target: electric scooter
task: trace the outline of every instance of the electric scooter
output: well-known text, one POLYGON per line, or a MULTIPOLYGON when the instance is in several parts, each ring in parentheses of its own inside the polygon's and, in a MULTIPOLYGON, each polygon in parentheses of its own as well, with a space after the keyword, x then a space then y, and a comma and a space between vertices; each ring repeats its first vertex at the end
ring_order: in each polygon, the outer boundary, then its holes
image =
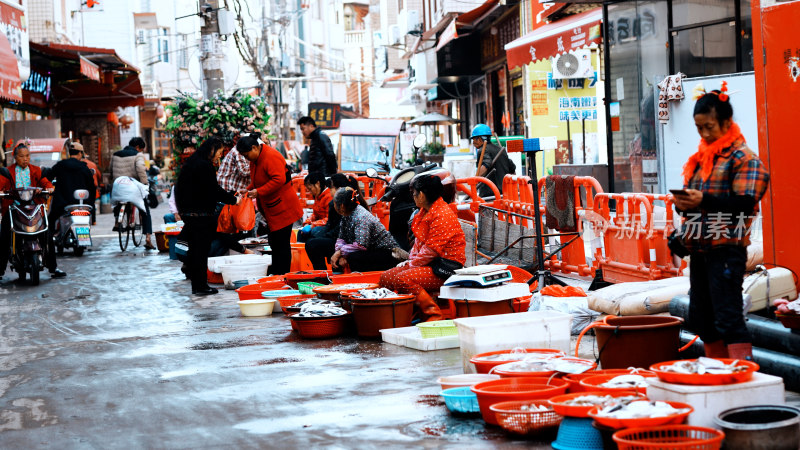
POLYGON ((36 203, 35 199, 49 196, 49 192, 37 187, 16 188, 0 195, 0 197, 7 197, 14 201, 9 207, 8 213, 11 221, 11 246, 9 261, 11 268, 19 274, 19 280, 23 282, 29 273, 31 284, 38 285, 40 272, 43 267, 43 255, 48 237, 48 230, 49 226, 45 204, 36 203))
POLYGON ((71 248, 75 256, 80 256, 84 254, 85 249, 92 246, 91 233, 91 216, 92 206, 82 202, 89 197, 89 191, 84 189, 74 191, 73 197, 80 203, 66 206, 64 214, 59 218, 56 227, 56 232, 54 237, 56 248, 59 254, 63 253, 65 248, 71 248))

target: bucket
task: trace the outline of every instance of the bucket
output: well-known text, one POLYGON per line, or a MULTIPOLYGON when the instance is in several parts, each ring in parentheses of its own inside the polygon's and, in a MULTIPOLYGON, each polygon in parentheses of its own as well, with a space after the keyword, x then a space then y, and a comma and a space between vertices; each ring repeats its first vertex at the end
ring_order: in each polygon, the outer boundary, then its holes
POLYGON ((729 450, 767 450, 795 450, 800 448, 800 409, 795 407, 778 405, 756 405, 729 409, 720 413, 715 419, 715 424, 722 428, 725 434, 725 448, 729 450))
POLYGON ((603 369, 637 367, 647 368, 658 362, 669 361, 679 359, 678 352, 680 345, 680 331, 683 319, 670 316, 644 316, 608 317, 605 323, 596 325, 595 329, 600 362, 603 369))
POLYGON ((384 329, 404 327, 410 326, 412 321, 415 298, 413 295, 404 295, 395 300, 380 300, 349 298, 357 334, 361 338, 381 338, 379 330, 384 329))
POLYGON ((453 299, 456 310, 456 318, 485 316, 518 312, 514 307, 514 299, 503 300, 491 302, 468 300, 461 300, 453 299))

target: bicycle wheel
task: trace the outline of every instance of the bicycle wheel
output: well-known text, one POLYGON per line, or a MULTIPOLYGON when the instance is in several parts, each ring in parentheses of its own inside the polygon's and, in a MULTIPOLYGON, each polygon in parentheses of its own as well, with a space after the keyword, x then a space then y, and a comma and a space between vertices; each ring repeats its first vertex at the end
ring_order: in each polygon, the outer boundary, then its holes
POLYGON ((131 206, 130 227, 131 230, 133 243, 135 247, 140 246, 143 242, 144 233, 143 232, 143 221, 142 217, 144 214, 144 212, 133 206, 131 206))
POLYGON ((121 251, 125 251, 127 247, 129 238, 128 209, 131 205, 123 205, 119 215, 118 232, 121 251))

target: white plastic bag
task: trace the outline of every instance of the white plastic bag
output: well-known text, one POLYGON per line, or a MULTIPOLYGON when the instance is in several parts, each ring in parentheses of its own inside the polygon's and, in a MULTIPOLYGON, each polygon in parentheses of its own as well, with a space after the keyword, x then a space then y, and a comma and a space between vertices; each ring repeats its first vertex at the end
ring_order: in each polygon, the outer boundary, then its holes
POLYGON ((140 182, 129 177, 119 177, 114 181, 111 198, 112 203, 120 203, 131 202, 142 211, 145 211, 145 206, 144 199, 149 192, 148 186, 141 183, 140 182))

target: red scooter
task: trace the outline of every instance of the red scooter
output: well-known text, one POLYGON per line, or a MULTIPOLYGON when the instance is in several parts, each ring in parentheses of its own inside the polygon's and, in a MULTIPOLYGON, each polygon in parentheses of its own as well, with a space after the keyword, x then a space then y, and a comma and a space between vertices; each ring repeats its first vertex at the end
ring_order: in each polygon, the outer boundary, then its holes
POLYGON ((9 212, 11 223, 11 248, 9 260, 12 269, 18 273, 20 282, 25 280, 26 274, 30 274, 31 285, 39 285, 39 274, 43 267, 43 256, 46 246, 49 225, 47 215, 46 205, 35 201, 38 198, 45 198, 51 193, 38 187, 30 187, 28 188, 16 188, 0 195, 0 197, 7 198, 15 201, 9 206, 9 212))

